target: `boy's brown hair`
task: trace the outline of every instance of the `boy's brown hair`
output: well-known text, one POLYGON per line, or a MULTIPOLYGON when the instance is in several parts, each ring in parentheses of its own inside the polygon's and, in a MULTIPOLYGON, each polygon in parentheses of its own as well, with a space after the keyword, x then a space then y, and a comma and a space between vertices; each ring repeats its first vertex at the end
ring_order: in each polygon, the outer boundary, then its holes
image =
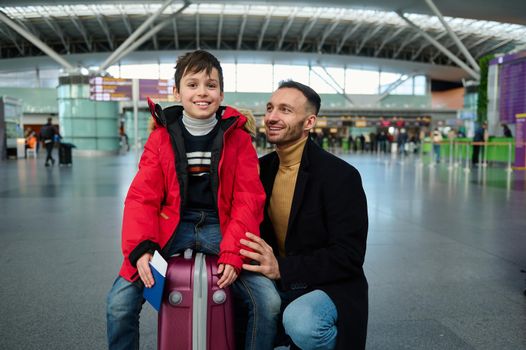
POLYGON ((174 76, 176 89, 180 92, 180 83, 183 76, 189 73, 198 73, 205 70, 208 75, 210 75, 213 69, 217 69, 219 78, 220 91, 224 92, 223 73, 220 63, 217 58, 207 51, 201 50, 197 50, 192 52, 189 52, 179 57, 176 63, 174 76))

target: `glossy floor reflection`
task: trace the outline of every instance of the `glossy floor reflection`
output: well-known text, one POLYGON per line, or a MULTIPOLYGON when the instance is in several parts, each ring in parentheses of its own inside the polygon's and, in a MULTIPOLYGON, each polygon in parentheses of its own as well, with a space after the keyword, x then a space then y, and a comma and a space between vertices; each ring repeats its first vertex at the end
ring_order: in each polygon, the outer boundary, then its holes
MULTIPOLYGON (((401 159, 383 155, 342 155, 360 170, 368 199, 370 226, 365 267, 370 284, 370 313, 368 349, 526 349, 526 297, 521 293, 526 284, 519 270, 526 267, 526 178, 524 172, 507 173, 504 168, 473 168, 468 172, 461 166, 449 168, 447 163, 431 166, 412 158, 401 159)), ((132 152, 127 157, 75 158, 72 168, 44 168, 42 158, 0 163, 0 252, 1 279, 0 292, 0 349, 105 349, 105 297, 117 273, 120 262, 120 231, 124 196, 136 170, 137 159, 132 152)), ((156 315, 147 304, 142 314, 141 349, 156 349, 156 315)))

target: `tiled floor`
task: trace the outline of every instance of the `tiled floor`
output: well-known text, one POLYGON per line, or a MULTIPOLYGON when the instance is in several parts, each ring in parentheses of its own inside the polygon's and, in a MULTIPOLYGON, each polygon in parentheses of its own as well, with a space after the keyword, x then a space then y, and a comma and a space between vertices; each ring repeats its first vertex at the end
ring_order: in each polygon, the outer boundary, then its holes
MULTIPOLYGON (((447 164, 431 167, 411 158, 402 161, 388 156, 364 155, 345 155, 344 159, 355 165, 362 174, 369 205, 370 226, 365 268, 370 284, 370 315, 368 349, 526 349, 526 298, 523 294, 526 275, 520 273, 520 268, 526 268, 526 178, 524 172, 507 173, 503 168, 473 169, 467 173, 462 167, 449 169, 447 164)), ((128 156, 99 158, 75 158, 72 168, 44 168, 43 159, 13 160, 0 163, 0 311, 0 349, 105 349, 105 296, 117 274, 120 261, 120 230, 124 197, 136 169, 137 158, 131 152, 128 156)), ((156 314, 146 305, 142 315, 142 349, 156 349, 156 314)))

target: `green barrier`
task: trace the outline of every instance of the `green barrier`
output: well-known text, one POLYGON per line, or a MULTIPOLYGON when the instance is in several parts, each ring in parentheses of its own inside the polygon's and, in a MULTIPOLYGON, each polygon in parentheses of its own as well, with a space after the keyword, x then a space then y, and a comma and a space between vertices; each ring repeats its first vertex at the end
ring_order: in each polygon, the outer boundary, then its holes
MULTIPOLYGON (((480 159, 489 162, 508 163, 515 158, 515 141, 513 138, 495 137, 490 137, 487 143, 481 151, 480 159)), ((441 143, 440 152, 442 162, 463 163, 471 161, 473 152, 473 140, 470 138, 456 138, 451 142, 446 139, 441 143)), ((422 146, 422 161, 427 162, 431 161, 433 157, 432 143, 430 139, 426 139, 422 146)))
POLYGON ((342 148, 343 152, 349 152, 349 143, 348 139, 344 138, 342 141, 342 148))

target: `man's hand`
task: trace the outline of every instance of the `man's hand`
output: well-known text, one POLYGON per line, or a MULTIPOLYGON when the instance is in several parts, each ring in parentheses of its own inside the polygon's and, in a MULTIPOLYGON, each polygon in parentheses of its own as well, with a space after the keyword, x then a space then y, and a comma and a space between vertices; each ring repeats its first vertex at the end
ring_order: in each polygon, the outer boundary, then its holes
POLYGON ((232 266, 228 264, 220 264, 218 268, 218 274, 222 274, 221 277, 217 283, 220 288, 224 288, 228 286, 234 282, 237 278, 237 274, 235 268, 232 266))
POLYGON ((240 250, 240 254, 259 263, 259 265, 243 264, 242 268, 249 271, 258 272, 262 274, 270 279, 275 280, 280 279, 279 265, 271 247, 261 238, 249 232, 246 232, 247 239, 241 239, 240 243, 252 249, 253 252, 243 249, 240 250))
POLYGON ((154 280, 150 267, 149 262, 152 258, 152 254, 148 253, 145 253, 138 259, 136 264, 138 271, 140 277, 144 284, 146 288, 151 288, 154 284, 154 280))

